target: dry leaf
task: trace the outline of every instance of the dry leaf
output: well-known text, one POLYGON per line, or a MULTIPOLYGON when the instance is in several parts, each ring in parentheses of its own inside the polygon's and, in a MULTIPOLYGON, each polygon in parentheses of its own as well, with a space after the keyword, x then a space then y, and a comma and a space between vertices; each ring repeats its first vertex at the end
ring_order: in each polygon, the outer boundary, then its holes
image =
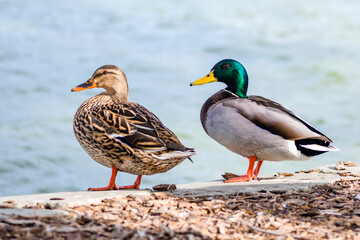
POLYGON ((226 180, 233 178, 241 176, 236 174, 235 174, 227 172, 226 172, 221 176, 226 180))
POLYGON ((158 184, 160 185, 153 186, 152 189, 156 191, 173 191, 177 189, 175 184, 158 184))

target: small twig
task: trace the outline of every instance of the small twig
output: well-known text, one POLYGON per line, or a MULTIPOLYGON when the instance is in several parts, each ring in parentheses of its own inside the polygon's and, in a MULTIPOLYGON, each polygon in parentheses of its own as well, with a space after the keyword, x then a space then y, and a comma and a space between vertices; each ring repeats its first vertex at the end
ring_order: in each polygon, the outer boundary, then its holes
POLYGON ((278 233, 267 231, 263 229, 256 227, 248 225, 248 227, 254 230, 264 233, 276 236, 284 236, 284 237, 286 236, 278 233))
POLYGON ((263 229, 258 227, 252 226, 250 222, 244 221, 244 222, 250 229, 260 232, 271 235, 280 237, 284 237, 285 238, 290 235, 292 237, 296 239, 303 239, 302 237, 298 235, 282 234, 277 233, 269 231, 263 229))
POLYGON ((251 226, 247 226, 250 228, 257 231, 267 234, 281 237, 286 238, 288 236, 290 236, 294 238, 295 239, 304 239, 304 238, 298 235, 293 235, 289 234, 283 235, 278 233, 267 231, 263 229, 257 227, 251 226))

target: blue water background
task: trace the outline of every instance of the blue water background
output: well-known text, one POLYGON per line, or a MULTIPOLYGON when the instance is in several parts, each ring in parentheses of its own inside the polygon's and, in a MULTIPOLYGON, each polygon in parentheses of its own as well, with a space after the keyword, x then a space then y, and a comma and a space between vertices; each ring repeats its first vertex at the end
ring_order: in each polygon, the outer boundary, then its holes
MULTIPOLYGON (((285 0, 271 1, 262 0, 246 1, 124 1, 111 0, 47 1, 9 0, 0 2, 0 84, 0 196, 50 192, 85 190, 89 187, 107 186, 111 170, 96 163, 82 149, 73 135, 72 126, 73 115, 83 101, 102 91, 98 88, 71 94, 70 89, 88 79, 95 69, 105 64, 116 64, 126 72, 130 88, 130 100, 140 103, 152 111, 171 129, 175 132, 186 146, 195 148, 198 154, 193 157, 194 163, 186 161, 166 173, 143 177, 142 188, 150 187, 161 183, 183 183, 220 179, 222 172, 245 173, 248 163, 246 159, 229 151, 207 136, 200 123, 199 114, 202 105, 209 96, 225 86, 221 82, 190 88, 189 83, 205 75, 217 61, 226 58, 235 58, 244 64, 250 77, 248 94, 264 96, 279 102, 288 107, 331 138, 341 151, 321 155, 305 162, 265 162, 260 173, 292 172, 338 162, 342 160, 359 162, 360 144, 360 64, 360 1, 313 1, 309 2, 285 0)), ((117 178, 117 185, 132 184, 137 176, 120 173, 117 178)))

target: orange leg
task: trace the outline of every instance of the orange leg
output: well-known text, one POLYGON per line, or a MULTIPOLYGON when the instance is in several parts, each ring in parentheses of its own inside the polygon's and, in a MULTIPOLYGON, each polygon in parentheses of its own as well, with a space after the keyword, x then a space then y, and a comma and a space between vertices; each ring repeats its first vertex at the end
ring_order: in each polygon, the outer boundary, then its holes
POLYGON ((139 189, 139 188, 141 181, 142 175, 138 175, 138 176, 134 184, 133 185, 121 186, 117 188, 119 189, 139 189))
POLYGON ((256 156, 250 156, 249 159, 249 166, 247 171, 247 175, 243 175, 238 177, 231 178, 225 181, 225 183, 238 182, 242 182, 251 181, 252 179, 256 179, 263 161, 258 161, 257 167, 256 167, 254 172, 254 167, 256 159, 256 156))
POLYGON ((254 171, 254 175, 257 177, 260 170, 261 166, 263 162, 262 160, 260 161, 258 161, 257 165, 254 171))
POLYGON ((118 170, 115 166, 112 166, 112 174, 110 179, 109 184, 107 187, 93 188, 88 188, 88 191, 97 191, 114 190, 118 190, 118 189, 115 184, 115 180, 118 170))

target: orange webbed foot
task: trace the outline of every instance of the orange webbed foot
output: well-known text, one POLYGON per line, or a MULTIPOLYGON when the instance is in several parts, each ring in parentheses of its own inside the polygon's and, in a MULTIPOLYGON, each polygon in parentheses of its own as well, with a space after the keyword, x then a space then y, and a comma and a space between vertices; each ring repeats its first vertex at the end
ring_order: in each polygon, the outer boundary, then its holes
POLYGON ((110 185, 106 187, 92 188, 88 188, 88 191, 101 191, 114 190, 118 190, 119 188, 114 185, 115 186, 110 186, 110 185))
POLYGON ((137 187, 134 185, 127 185, 125 186, 119 186, 118 189, 139 189, 139 187, 137 187))
POLYGON ((118 190, 118 188, 115 184, 115 180, 118 170, 114 165, 112 168, 112 173, 109 183, 110 184, 106 187, 92 188, 88 188, 88 191, 101 191, 114 190, 118 190))
POLYGON ((223 182, 227 183, 240 182, 245 182, 255 180, 257 179, 257 176, 259 172, 263 161, 258 161, 257 167, 254 169, 256 158, 255 156, 250 156, 249 159, 249 165, 248 170, 246 175, 236 176, 238 177, 233 177, 223 182))
POLYGON ((139 188, 141 181, 142 175, 138 175, 138 176, 134 184, 132 185, 123 186, 119 186, 118 189, 139 189, 139 188))
POLYGON ((242 175, 240 176, 231 178, 223 182, 226 182, 224 183, 240 182, 245 182, 255 180, 258 178, 255 175, 251 176, 246 175, 242 175))

